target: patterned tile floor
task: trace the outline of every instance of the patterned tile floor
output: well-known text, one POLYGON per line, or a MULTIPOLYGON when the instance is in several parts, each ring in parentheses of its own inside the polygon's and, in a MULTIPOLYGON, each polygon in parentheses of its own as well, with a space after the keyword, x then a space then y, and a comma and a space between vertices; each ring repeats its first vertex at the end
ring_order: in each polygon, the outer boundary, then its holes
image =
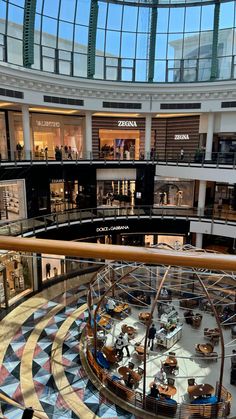
MULTIPOLYGON (((80 288, 73 289, 55 297, 36 309, 20 326, 7 347, 0 368, 0 390, 22 405, 26 404, 27 392, 35 392, 34 397, 37 397, 41 412, 45 412, 49 419, 64 418, 79 418, 78 414, 72 410, 58 388, 57 381, 53 374, 52 368, 53 356, 52 348, 57 338, 57 333, 65 321, 80 307, 86 302, 86 297, 82 295, 78 297, 78 293, 86 294, 86 288, 83 284, 80 288), (27 345, 30 345, 30 340, 34 333, 38 333, 35 345, 29 348, 32 354, 32 363, 26 367, 31 369, 34 389, 29 385, 22 384, 22 376, 24 369, 24 361, 27 345), (41 329, 41 321, 45 326, 41 329)), ((71 322, 64 341, 58 343, 62 348, 62 361, 65 375, 69 387, 73 389, 79 403, 83 403, 91 412, 99 417, 109 419, 134 419, 133 415, 125 411, 101 395, 88 378, 81 364, 78 349, 78 342, 87 317, 87 312, 81 312, 77 319, 71 322)), ((1 403, 2 414, 9 419, 20 419, 22 412, 6 403, 1 403)), ((38 407, 33 405, 36 412, 38 407)))

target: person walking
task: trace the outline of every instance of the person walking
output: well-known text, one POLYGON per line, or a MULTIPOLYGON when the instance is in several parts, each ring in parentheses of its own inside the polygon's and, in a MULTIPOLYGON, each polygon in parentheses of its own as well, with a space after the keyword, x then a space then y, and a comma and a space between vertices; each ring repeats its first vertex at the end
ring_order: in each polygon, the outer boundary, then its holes
POLYGON ((116 353, 119 357, 120 360, 124 359, 123 358, 123 351, 124 343, 123 338, 124 334, 122 333, 121 332, 116 340, 115 345, 115 349, 116 353))
POLYGON ((154 340, 156 335, 156 331, 157 331, 154 324, 153 323, 149 330, 148 337, 149 341, 148 342, 148 347, 151 346, 150 349, 152 352, 154 348, 154 340))
POLYGON ((125 347, 126 351, 127 357, 130 357, 130 354, 128 345, 129 343, 127 334, 123 334, 123 350, 125 347))

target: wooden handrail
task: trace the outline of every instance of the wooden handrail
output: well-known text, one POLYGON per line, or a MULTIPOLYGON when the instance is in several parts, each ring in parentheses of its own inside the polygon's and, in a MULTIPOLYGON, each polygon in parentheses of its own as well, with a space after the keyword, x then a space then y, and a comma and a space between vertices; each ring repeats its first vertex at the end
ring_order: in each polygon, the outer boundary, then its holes
POLYGON ((120 260, 132 262, 138 262, 182 266, 189 267, 215 269, 214 270, 236 271, 236 257, 233 255, 206 253, 202 252, 172 251, 153 248, 149 248, 129 246, 112 245, 76 242, 57 240, 12 237, 0 236, 0 250, 6 250, 41 253, 64 255, 85 258, 120 260))

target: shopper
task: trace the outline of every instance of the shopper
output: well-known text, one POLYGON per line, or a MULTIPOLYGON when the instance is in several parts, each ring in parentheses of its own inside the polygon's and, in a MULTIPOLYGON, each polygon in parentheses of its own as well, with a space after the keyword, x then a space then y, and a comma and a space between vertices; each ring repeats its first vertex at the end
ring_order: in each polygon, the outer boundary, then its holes
POLYGON ((108 314, 112 315, 114 314, 114 310, 116 306, 116 304, 114 300, 110 298, 109 298, 107 302, 107 308, 108 314))
POLYGON ((159 396, 159 391, 157 387, 157 384, 155 383, 154 382, 151 388, 150 395, 150 396, 154 398, 158 398, 159 396))
POLYGON ((50 263, 47 263, 46 266, 46 278, 50 277, 51 266, 50 263))
POLYGON ((180 160, 183 160, 184 158, 184 150, 185 149, 181 148, 180 153, 180 160))
POLYGON ((68 148, 68 159, 72 160, 72 149, 70 145, 68 148))
POLYGON ((148 342, 148 347, 151 346, 150 349, 152 352, 154 348, 154 341, 156 334, 157 331, 154 324, 153 323, 149 330, 148 337, 149 341, 148 342))
POLYGON ((128 346, 129 342, 127 334, 123 334, 123 350, 125 347, 126 351, 127 357, 130 357, 129 347, 128 346))
POLYGON ((123 358, 123 348, 124 346, 123 335, 124 337, 123 333, 120 333, 120 334, 116 340, 115 345, 116 354, 118 355, 120 360, 124 359, 123 358))
POLYGON ((166 372, 165 374, 164 369, 162 366, 161 368, 157 373, 155 376, 155 381, 161 383, 161 384, 165 384, 166 382, 167 377, 166 376, 166 372))

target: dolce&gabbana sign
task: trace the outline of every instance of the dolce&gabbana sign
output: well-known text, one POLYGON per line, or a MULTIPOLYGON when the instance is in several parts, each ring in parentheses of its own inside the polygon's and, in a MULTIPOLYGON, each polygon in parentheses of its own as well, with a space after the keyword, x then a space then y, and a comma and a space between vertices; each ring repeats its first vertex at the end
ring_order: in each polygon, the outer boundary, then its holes
POLYGON ((129 230, 129 226, 125 225, 125 226, 120 225, 122 226, 116 225, 118 226, 113 226, 107 227, 109 226, 100 227, 96 228, 96 232, 103 232, 116 231, 125 230, 129 230))
POLYGON ((118 127, 137 127, 137 122, 135 121, 124 121, 120 120, 119 122, 118 120, 118 127))

